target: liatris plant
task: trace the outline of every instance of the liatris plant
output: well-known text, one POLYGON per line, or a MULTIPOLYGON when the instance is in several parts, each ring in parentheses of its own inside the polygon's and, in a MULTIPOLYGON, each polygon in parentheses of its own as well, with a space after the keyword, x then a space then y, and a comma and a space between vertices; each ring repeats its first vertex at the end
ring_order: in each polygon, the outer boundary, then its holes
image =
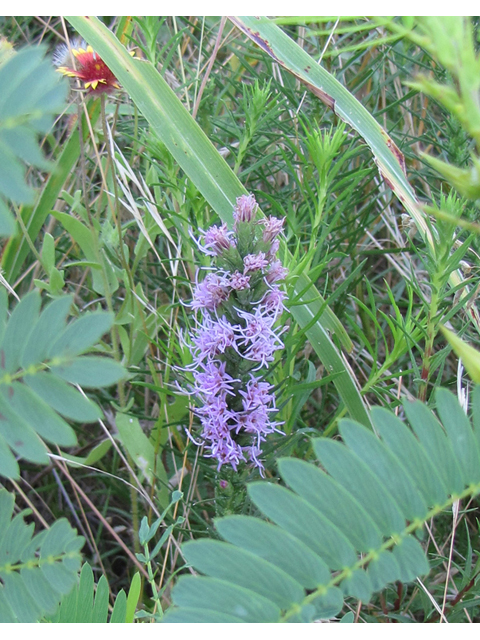
POLYGON ((276 322, 283 311, 286 294, 278 283, 285 278, 287 271, 276 257, 284 221, 271 217, 256 221, 257 206, 254 195, 238 197, 234 215, 234 229, 230 232, 225 224, 209 228, 197 242, 202 251, 214 258, 214 265, 201 282, 199 269, 191 306, 196 312, 197 325, 190 338, 192 344, 194 385, 192 392, 198 406, 195 412, 201 421, 200 444, 204 445, 205 455, 218 461, 218 470, 224 465, 231 465, 235 471, 242 461, 257 467, 263 476, 262 445, 269 433, 280 432, 281 423, 274 420, 277 412, 273 386, 265 380, 265 375, 276 351, 284 347, 280 336, 285 329, 276 328, 276 322))

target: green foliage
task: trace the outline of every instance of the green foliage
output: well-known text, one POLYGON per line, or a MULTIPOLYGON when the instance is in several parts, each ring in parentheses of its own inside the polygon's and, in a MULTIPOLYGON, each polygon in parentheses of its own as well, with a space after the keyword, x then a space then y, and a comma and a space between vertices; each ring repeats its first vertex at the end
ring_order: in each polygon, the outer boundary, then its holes
MULTIPOLYGON (((82 568, 79 582, 69 594, 62 599, 60 606, 54 615, 46 617, 44 621, 52 623, 127 623, 127 598, 124 591, 120 590, 116 597, 112 612, 109 619, 109 588, 107 579, 103 575, 95 586, 93 572, 89 564, 85 563, 82 568)), ((138 574, 132 583, 138 602, 138 574)))
MULTIPOLYGON (((88 538, 85 553, 99 583, 85 567, 81 587, 65 597, 58 618, 78 620, 94 608, 95 593, 105 621, 116 594, 121 590, 122 621, 158 622, 175 598, 167 621, 179 616, 190 622, 336 618, 344 622, 434 622, 443 608, 449 622, 479 620, 477 497, 448 508, 478 467, 478 415, 473 435, 459 407, 434 394, 440 384, 467 396, 470 382, 440 330, 445 324, 455 332, 454 348, 475 377, 477 354, 458 342, 460 336, 478 349, 479 238, 478 232, 478 19, 436 18, 297 17, 278 20, 234 18, 241 31, 216 17, 146 17, 74 18, 67 28, 71 42, 83 36, 115 73, 122 89, 101 98, 77 90, 72 80, 69 103, 41 142, 51 175, 29 166, 28 184, 38 189, 34 202, 10 207, 17 215, 19 232, 1 247, 2 282, 25 302, 31 289, 43 289, 54 299, 68 292, 76 302, 71 312, 82 317, 86 309, 108 308, 110 333, 93 352, 93 337, 74 322, 73 338, 86 341, 63 380, 47 351, 0 377, 0 401, 19 417, 5 439, 0 419, 0 463, 19 478, 15 488, 46 522, 65 515, 88 538), (280 256, 289 270, 290 330, 284 334, 285 350, 272 371, 282 432, 270 435, 264 445, 267 482, 247 486, 259 476, 248 468, 239 473, 219 471, 185 435, 199 420, 174 385, 188 380, 191 357, 182 339, 192 323, 189 301, 197 267, 207 263, 191 239, 201 229, 230 220, 236 196, 254 192, 264 214, 287 218, 280 256), (76 443, 53 467, 21 463, 18 432, 46 452, 44 443, 76 443), (401 401, 417 396, 436 408, 447 432, 423 403, 405 405, 415 436, 387 412, 366 409, 377 404, 402 413, 401 401), (122 361, 136 376, 106 390, 103 385, 112 353, 114 375, 122 361), (179 544, 194 539, 185 546, 188 559, 207 577, 176 577, 187 570, 179 544), (408 582, 425 564, 425 552, 432 568, 421 584, 408 582), (174 488, 185 497, 170 512, 164 509, 174 488), (429 514, 436 516, 426 535, 408 528, 422 524, 429 514), (22 401, 35 393, 52 413, 38 413, 40 405, 22 401), (318 448, 325 474, 312 463, 312 438, 318 448), (88 384, 89 404, 69 380, 88 384), (217 532, 226 540, 221 547, 212 523, 222 513, 217 532), (102 405, 105 421, 82 425, 100 415, 102 405), (132 576, 141 563, 146 580, 132 576), (10 387, 22 400, 13 406, 10 387), (343 419, 347 414, 370 430, 343 419), (340 429, 344 444, 332 441, 340 429)), ((64 30, 59 17, 0 17, 0 30, 15 46, 40 42, 53 52, 64 30)), ((8 322, 7 350, 36 350, 37 337, 28 333, 43 317, 33 300, 8 322)), ((52 315, 36 333, 53 345, 65 327, 49 326, 52 315)), ((0 67, 19 54, 0 43, 0 67)))
MULTIPOLYGON (((408 37, 431 53, 447 71, 445 78, 437 78, 420 73, 409 85, 438 101, 461 125, 466 132, 474 141, 477 151, 477 155, 472 154, 470 168, 459 167, 427 154, 422 154, 422 158, 426 161, 464 196, 473 200, 480 199, 480 157, 480 106, 478 102, 478 93, 480 89, 480 56, 475 46, 473 26, 470 18, 458 16, 441 17, 425 16, 418 19, 414 29, 408 30, 408 37)), ((398 24, 391 22, 390 28, 398 32, 402 31, 398 24)))
MULTIPOLYGON (((249 485, 248 492, 253 502, 271 522, 248 516, 234 515, 216 520, 217 531, 227 541, 199 540, 186 543, 182 548, 186 560, 205 576, 182 575, 172 592, 175 607, 167 612, 164 622, 310 622, 339 615, 345 598, 350 596, 368 604, 373 594, 395 581, 407 583, 429 572, 429 564, 418 537, 424 524, 462 498, 477 494, 480 490, 480 432, 476 421, 473 428, 455 397, 443 388, 436 393, 437 409, 442 425, 426 406, 418 401, 403 403, 411 429, 392 413, 382 408, 372 409, 372 421, 380 438, 359 423, 346 419, 339 422, 343 443, 326 438, 313 440, 313 447, 322 468, 295 458, 283 458, 278 461, 279 471, 289 489, 270 482, 257 482, 249 485)), ((480 387, 474 394, 473 414, 480 414, 480 387)))
POLYGON ((0 235, 11 235, 15 230, 14 221, 5 201, 7 198, 17 204, 33 204, 35 191, 25 183, 23 162, 45 170, 51 168, 40 150, 37 140, 38 134, 46 134, 52 126, 53 119, 63 108, 68 86, 54 70, 50 62, 44 59, 45 47, 27 47, 16 53, 0 60, 0 85, 2 89, 0 100, 0 235))
POLYGON ((27 460, 37 463, 48 463, 47 448, 43 440, 62 447, 69 447, 76 443, 76 434, 64 418, 80 422, 95 422, 101 415, 99 407, 70 385, 79 385, 90 388, 107 387, 125 377, 126 373, 123 367, 111 359, 85 355, 112 326, 113 315, 100 311, 85 314, 67 326, 66 322, 73 301, 71 296, 64 296, 51 302, 40 312, 41 298, 37 291, 30 292, 16 306, 8 319, 7 292, 2 288, 0 296, 0 475, 9 478, 19 478, 19 468, 14 453, 27 460))
POLYGON ((116 424, 119 434, 119 438, 128 453, 143 476, 149 484, 155 486, 156 480, 160 481, 157 496, 158 502, 163 509, 168 505, 168 481, 163 463, 159 454, 155 449, 151 441, 141 429, 138 419, 127 416, 126 414, 118 413, 116 417, 116 424))
POLYGON ((58 519, 51 528, 33 536, 34 525, 25 523, 24 519, 31 511, 24 511, 13 517, 14 497, 4 489, 0 489, 0 623, 30 623, 38 621, 44 614, 51 614, 55 611, 62 596, 68 593, 76 582, 81 562, 80 551, 85 541, 83 537, 77 536, 65 518, 58 519))
MULTIPOLYGON (((232 212, 237 198, 245 193, 245 188, 157 71, 149 64, 131 58, 109 30, 98 20, 69 16, 69 21, 96 49, 129 92, 150 125, 191 180, 225 223, 231 227, 233 220, 232 212)), ((302 327, 308 326, 307 331, 312 344, 327 367, 339 374, 335 379, 335 383, 344 402, 353 417, 365 423, 368 419, 364 404, 350 373, 345 369, 341 356, 327 331, 334 331, 345 346, 350 347, 349 340, 341 324, 332 312, 304 271, 295 280, 297 298, 292 306, 292 314, 302 327)), ((257 88, 255 100, 257 104, 268 99, 268 89, 257 88)), ((389 160, 398 163, 389 151, 389 160)))

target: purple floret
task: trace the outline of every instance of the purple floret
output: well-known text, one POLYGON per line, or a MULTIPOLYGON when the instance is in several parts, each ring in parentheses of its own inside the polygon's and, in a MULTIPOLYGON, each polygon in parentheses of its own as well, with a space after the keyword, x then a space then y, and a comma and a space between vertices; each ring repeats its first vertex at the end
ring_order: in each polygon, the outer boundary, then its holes
POLYGON ((267 243, 271 242, 282 232, 285 220, 285 218, 279 219, 271 216, 264 221, 263 235, 263 241, 267 243))
POLYGON ((243 261, 244 265, 244 274, 255 271, 264 269, 268 266, 269 262, 266 258, 265 253, 261 252, 257 254, 250 254, 244 257, 243 261))
POLYGON ((254 221, 257 209, 258 208, 256 202, 254 195, 243 195, 236 199, 236 206, 233 213, 233 217, 236 222, 250 222, 254 221))
POLYGON ((229 346, 236 350, 236 342, 235 331, 236 327, 231 325, 224 316, 219 320, 213 320, 209 315, 205 315, 202 324, 200 324, 197 330, 197 334, 192 337, 192 342, 196 348, 194 357, 197 364, 206 359, 213 358, 224 353, 229 346))
POLYGON ((223 224, 220 228, 215 225, 208 229, 204 236, 204 248, 209 251, 211 255, 219 256, 226 250, 227 250, 235 246, 232 241, 232 232, 227 230, 227 225, 223 224))
POLYGON ((191 307, 195 309, 214 311, 229 297, 229 289, 228 282, 224 276, 213 273, 209 273, 202 282, 196 285, 193 296, 191 307))

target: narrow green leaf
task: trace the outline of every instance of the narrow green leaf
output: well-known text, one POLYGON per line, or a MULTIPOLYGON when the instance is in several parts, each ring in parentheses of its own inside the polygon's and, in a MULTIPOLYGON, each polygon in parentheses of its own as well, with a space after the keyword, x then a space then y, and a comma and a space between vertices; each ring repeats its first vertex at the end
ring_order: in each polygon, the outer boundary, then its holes
MULTIPOLYGON (((11 236, 15 233, 16 229, 16 225, 12 213, 9 208, 6 204, 4 200, 0 196, 0 236, 11 236)), ((11 611, 8 606, 5 602, 5 607, 11 611)))
POLYGON ((194 542, 187 542, 182 548, 185 558, 198 570, 213 577, 228 581, 259 594, 274 603, 281 608, 286 608, 295 602, 301 602, 304 596, 304 591, 300 584, 278 568, 255 555, 226 543, 210 540, 198 540, 194 542))
POLYGON ((327 566, 321 558, 302 542, 279 527, 255 518, 239 515, 231 515, 215 521, 216 529, 225 540, 254 554, 275 565, 290 575, 307 589, 313 589, 330 581, 330 573, 327 566))
POLYGON ((367 573, 372 585, 373 591, 379 591, 384 588, 387 584, 400 580, 401 575, 401 571, 396 559, 390 551, 381 551, 377 558, 370 562, 367 573))
POLYGON ((452 447, 457 460, 461 462, 461 468, 465 485, 480 482, 480 453, 476 443, 470 423, 464 411, 456 398, 452 393, 445 389, 439 388, 436 392, 435 397, 437 410, 448 435, 452 447))
POLYGON ((109 590, 107 579, 102 575, 98 583, 96 591, 92 614, 92 623, 106 623, 108 616, 109 590))
POLYGON ((49 351, 49 358, 62 357, 73 357, 79 355, 97 343, 103 335, 109 331, 114 321, 114 314, 101 311, 84 314, 72 323, 68 325, 61 335, 53 343, 49 351))
POLYGON ((372 591, 372 585, 369 577, 367 573, 360 569, 358 569, 353 571, 351 575, 341 583, 341 590, 347 595, 352 596, 365 603, 370 602, 372 591))
POLYGON ((69 466, 75 467, 79 467, 82 465, 92 466, 102 459, 110 449, 112 445, 111 439, 105 439, 91 449, 86 456, 76 456, 68 454, 62 451, 61 453, 62 457, 66 459, 69 466))
POLYGON ((155 455, 154 447, 141 428, 138 419, 121 413, 117 413, 115 422, 119 433, 120 439, 125 448, 145 477, 150 484, 154 483, 155 455))
POLYGON ((411 536, 407 536, 399 544, 395 546, 392 552, 400 568, 401 575, 399 579, 403 582, 409 582, 415 580, 418 576, 428 574, 430 569, 428 561, 422 548, 419 542, 411 536))
MULTIPOLYGON (((362 398, 352 377, 346 368, 341 356, 320 319, 305 333, 312 346, 329 373, 336 376, 333 381, 352 418, 367 426, 371 426, 370 418, 362 398)), ((297 305, 291 308, 292 315, 301 328, 307 326, 316 315, 315 308, 320 306, 322 301, 315 290, 311 288, 301 298, 309 301, 308 303, 297 305)), ((297 281, 296 290, 300 291, 304 290, 306 275, 302 274, 297 281)))
POLYGON ((322 514, 311 506, 307 501, 288 490, 280 486, 262 482, 250 484, 248 488, 249 495, 262 512, 270 519, 303 542, 322 558, 331 569, 339 569, 354 564, 357 558, 354 548, 342 531, 335 526, 322 514))
POLYGON ((75 433, 71 427, 37 395, 25 385, 14 381, 8 389, 7 399, 12 410, 45 440, 62 446, 74 446, 77 442, 75 433))
POLYGON ((53 237, 50 233, 46 232, 44 236, 41 254, 42 260, 42 264, 49 278, 55 266, 55 241, 53 237))
POLYGON ((39 372, 34 375, 24 376, 24 381, 39 397, 56 411, 62 415, 72 420, 88 423, 93 422, 102 417, 102 412, 98 406, 62 380, 47 372, 39 372))
POLYGON ((93 285, 93 289, 101 295, 105 295, 107 290, 106 285, 111 294, 118 289, 119 284, 113 268, 109 262, 104 257, 102 253, 98 254, 94 249, 92 234, 93 232, 80 221, 71 215, 52 211, 52 215, 59 221, 72 237, 75 242, 79 245, 88 262, 97 266, 92 271, 93 285), (107 284, 105 281, 105 275, 107 279, 107 284))
POLYGON ((367 512, 344 488, 319 469, 304 461, 292 458, 283 458, 278 461, 279 469, 283 479, 291 488, 340 529, 344 531, 346 536, 354 546, 356 550, 366 552, 381 545, 382 536, 380 531, 367 512))
POLYGON ((327 592, 310 601, 314 608, 314 618, 317 620, 327 620, 332 618, 340 612, 344 603, 343 595, 340 589, 336 587, 331 587, 327 592))
POLYGON ((374 407, 371 413, 374 424, 380 435, 389 448, 407 470, 411 478, 429 506, 443 504, 447 499, 447 490, 436 470, 414 436, 402 421, 393 414, 381 407, 374 407))
POLYGON ((169 503, 168 482, 168 477, 161 459, 160 455, 155 456, 155 450, 153 445, 140 426, 138 419, 121 413, 117 413, 116 418, 116 424, 119 434, 120 439, 125 448, 145 477, 150 484, 154 483, 156 479, 160 480, 160 489, 157 495, 159 501, 162 508, 166 508, 169 503))
POLYGON ((379 482, 378 478, 372 473, 366 464, 345 446, 337 441, 323 438, 313 440, 314 450, 318 458, 327 471, 331 475, 353 495, 369 514, 384 536, 388 536, 402 531, 405 526, 405 520, 396 502, 379 482))
POLYGON ((80 581, 78 586, 76 622, 89 623, 91 622, 93 606, 94 580, 93 572, 89 564, 85 563, 82 568, 80 576, 80 581))
POLYGON ((126 595, 123 589, 117 594, 114 605, 112 613, 110 619, 110 623, 125 623, 127 603, 126 602, 126 595))
POLYGON ((140 573, 136 572, 133 577, 131 581, 126 604, 126 608, 125 623, 134 623, 134 616, 141 592, 141 580, 140 573))
POLYGON ((19 466, 4 437, 0 434, 0 476, 8 478, 17 480, 19 477, 19 466))
POLYGON ((349 611, 341 618, 339 622, 342 623, 354 623, 355 617, 353 612, 351 611, 349 611))
POLYGON ((64 330, 68 314, 73 302, 73 296, 62 296, 45 307, 36 323, 34 325, 22 356, 21 363, 22 368, 27 369, 30 365, 42 363, 46 358, 52 344, 64 330))
POLYGON ((8 311, 8 297, 7 290, 2 286, 0 289, 0 344, 2 343, 5 331, 7 325, 8 311))
POLYGON ((263 17, 254 17, 242 16, 229 19, 280 65, 292 73, 304 83, 306 87, 328 106, 344 121, 360 134, 372 151, 381 174, 414 219, 423 237, 431 239, 424 214, 408 181, 403 167, 404 159, 402 154, 386 131, 379 125, 367 109, 331 74, 319 64, 303 49, 272 21, 263 17))
POLYGON ((339 430, 345 443, 369 468, 379 478, 380 482, 395 500, 402 511, 406 519, 411 520, 418 518, 423 518, 427 511, 427 506, 423 498, 409 477, 407 470, 401 465, 399 461, 379 439, 369 430, 357 423, 346 419, 340 421, 339 430))
POLYGON ((460 493, 464 488, 465 484, 463 476, 452 447, 441 426, 432 413, 424 404, 418 401, 405 401, 403 404, 406 416, 413 430, 422 444, 425 452, 431 460, 450 493, 460 493))
POLYGON ((462 339, 457 334, 443 326, 441 326, 442 332, 450 344, 456 354, 461 360, 474 383, 479 384, 480 382, 480 352, 462 339))
POLYGON ((5 535, 9 524, 11 520, 13 511, 14 503, 14 496, 5 489, 0 487, 0 549, 2 548, 5 535))
POLYGON ((308 604, 303 605, 300 610, 296 612, 288 618, 287 622, 290 624, 305 623, 312 623, 315 618, 315 609, 314 605, 306 603, 308 604))
POLYGON ((108 387, 122 379, 126 378, 127 374, 126 370, 119 364, 113 360, 96 356, 82 356, 74 359, 67 363, 51 367, 52 373, 73 384, 78 384, 86 388, 108 387))
POLYGON ((16 306, 10 317, 4 336, 0 350, 0 374, 7 373, 13 373, 18 369, 23 351, 27 342, 30 333, 37 320, 40 308, 41 299, 38 291, 33 291, 25 296, 16 306))
POLYGON ((0 434, 12 449, 23 458, 32 462, 43 464, 47 463, 49 459, 46 453, 46 448, 44 444, 33 429, 20 417, 10 408, 9 390, 12 387, 4 388, 0 388, 0 434))
POLYGON ((54 619, 53 622, 60 623, 72 623, 77 621, 77 608, 78 590, 75 586, 71 592, 62 598, 58 614, 54 619))
POLYGON ((256 623, 270 623, 279 621, 281 613, 279 608, 272 601, 261 596, 257 593, 226 581, 208 577, 181 576, 173 590, 172 596, 176 605, 192 609, 207 609, 241 618, 243 622, 256 623))

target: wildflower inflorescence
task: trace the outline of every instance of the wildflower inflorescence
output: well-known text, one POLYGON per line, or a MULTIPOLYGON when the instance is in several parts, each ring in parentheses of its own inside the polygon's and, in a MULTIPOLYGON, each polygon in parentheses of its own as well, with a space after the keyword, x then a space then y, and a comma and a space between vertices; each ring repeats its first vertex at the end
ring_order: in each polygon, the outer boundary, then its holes
MULTIPOLYGON (((65 45, 60 45, 57 49, 54 55, 53 62, 57 66, 60 73, 69 77, 76 77, 81 80, 88 94, 96 96, 105 93, 111 93, 120 87, 114 74, 94 50, 91 46, 87 46, 83 41, 75 40, 72 44, 71 52, 76 60, 76 68, 72 68, 65 65, 70 56, 69 48, 65 45)), ((129 53, 133 56, 133 51, 129 53)))
POLYGON ((281 337, 283 330, 274 326, 285 308, 284 303, 286 295, 279 283, 287 276, 287 271, 276 257, 284 221, 273 217, 256 221, 257 206, 254 195, 238 197, 234 213, 234 228, 231 232, 225 224, 211 227, 196 241, 201 250, 214 259, 215 265, 200 282, 199 276, 204 272, 198 269, 191 307, 196 312, 197 326, 190 336, 193 356, 192 370, 194 382, 191 392, 199 406, 194 410, 200 420, 202 428, 200 436, 207 457, 216 459, 219 470, 225 463, 236 470, 240 462, 249 462, 263 473, 262 445, 269 433, 280 432, 281 423, 274 420, 277 410, 272 385, 264 379, 267 368, 274 360, 276 351, 283 348, 281 337))

